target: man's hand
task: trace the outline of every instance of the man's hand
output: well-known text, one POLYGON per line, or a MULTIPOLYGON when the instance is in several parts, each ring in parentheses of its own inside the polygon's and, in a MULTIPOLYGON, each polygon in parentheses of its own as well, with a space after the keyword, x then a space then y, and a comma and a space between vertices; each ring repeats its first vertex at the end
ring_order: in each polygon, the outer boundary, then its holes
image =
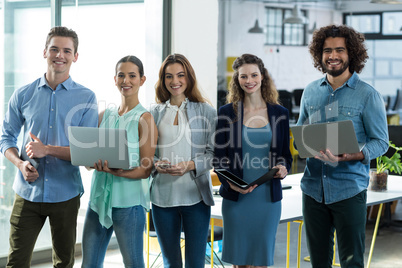
POLYGON ((42 143, 40 139, 30 132, 30 135, 33 140, 27 144, 25 148, 26 148, 27 155, 31 158, 41 158, 46 156, 47 154, 47 150, 46 146, 42 143))
POLYGON ((23 161, 18 167, 22 174, 24 178, 27 182, 32 182, 36 181, 39 176, 39 174, 37 170, 31 165, 29 161, 23 161))
POLYGON ((338 162, 349 161, 360 161, 364 159, 364 156, 362 152, 355 153, 351 154, 344 154, 338 155, 336 156, 331 153, 330 150, 326 149, 326 151, 320 151, 320 154, 314 157, 314 158, 322 161, 325 162, 334 164, 338 162))

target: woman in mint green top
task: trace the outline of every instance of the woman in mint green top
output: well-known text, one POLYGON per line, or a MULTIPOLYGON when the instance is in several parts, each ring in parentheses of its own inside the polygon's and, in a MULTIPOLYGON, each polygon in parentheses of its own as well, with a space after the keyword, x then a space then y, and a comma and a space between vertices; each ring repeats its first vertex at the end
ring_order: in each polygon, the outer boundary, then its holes
POLYGON ((108 244, 114 230, 122 254, 125 267, 144 267, 143 250, 143 232, 145 224, 145 210, 149 210, 150 199, 149 190, 149 177, 152 170, 157 137, 157 129, 152 116, 139 102, 138 95, 139 89, 146 80, 144 74, 142 62, 134 56, 126 56, 119 61, 116 66, 115 83, 121 95, 121 106, 107 109, 99 115, 100 128, 118 128, 127 130, 127 139, 131 166, 137 167, 129 170, 114 169, 108 168, 108 162, 100 160, 94 164, 95 170, 93 174, 89 207, 85 220, 82 245, 83 258, 82 267, 102 267, 108 244))

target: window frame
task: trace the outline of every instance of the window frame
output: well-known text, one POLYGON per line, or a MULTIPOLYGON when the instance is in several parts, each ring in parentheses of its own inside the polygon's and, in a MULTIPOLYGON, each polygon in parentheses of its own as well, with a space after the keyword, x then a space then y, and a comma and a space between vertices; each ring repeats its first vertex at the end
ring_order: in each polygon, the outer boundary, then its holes
MULTIPOLYGON (((265 26, 267 30, 265 34, 265 40, 264 44, 269 46, 273 45, 288 46, 307 46, 307 24, 284 24, 283 22, 288 12, 293 10, 290 8, 275 7, 265 6, 265 13, 267 17, 265 26), (290 34, 290 40, 286 40, 285 31, 291 31, 291 32, 295 29, 299 29, 300 27, 302 38, 302 44, 291 44, 293 40, 293 34, 290 34), (280 25, 276 23, 277 18, 275 17, 274 21, 275 21, 273 25, 270 24, 269 19, 269 10, 276 10, 274 11, 281 10, 281 20, 280 25), (269 29, 275 29, 275 31, 280 28, 281 30, 281 38, 280 43, 275 42, 277 41, 274 33, 274 39, 273 43, 269 43, 269 29)), ((301 14, 307 17, 307 11, 301 9, 301 14)))
POLYGON ((378 33, 364 33, 365 39, 368 40, 383 40, 387 39, 389 40, 402 39, 402 34, 398 35, 384 35, 383 32, 383 17, 384 13, 398 13, 402 12, 402 10, 394 10, 392 11, 372 12, 360 12, 351 14, 349 13, 343 13, 343 24, 347 25, 346 23, 348 15, 349 16, 362 16, 366 15, 370 16, 375 15, 379 15, 380 17, 380 32, 378 33))

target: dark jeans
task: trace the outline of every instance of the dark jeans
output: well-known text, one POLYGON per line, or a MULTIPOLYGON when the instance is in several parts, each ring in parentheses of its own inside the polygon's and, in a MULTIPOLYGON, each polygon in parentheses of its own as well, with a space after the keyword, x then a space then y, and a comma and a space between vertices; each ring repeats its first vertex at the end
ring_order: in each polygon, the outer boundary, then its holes
POLYGON ((163 208, 152 204, 152 215, 159 243, 162 251, 164 266, 166 268, 182 268, 182 260, 180 242, 181 231, 183 230, 185 235, 185 268, 201 268, 205 267, 205 262, 206 246, 208 234, 211 207, 207 205, 203 201, 191 206, 182 206, 163 208))
POLYGON ((76 225, 78 212, 80 204, 80 195, 74 198, 64 202, 54 203, 36 203, 28 201, 17 195, 16 196, 10 220, 10 250, 8 258, 7 268, 29 268, 35 243, 40 232, 48 216, 52 235, 53 253, 53 267, 60 268, 72 268, 74 264, 74 257, 76 238, 76 225))
POLYGON ((303 212, 307 242, 311 263, 313 268, 325 268, 332 267, 334 238, 334 232, 336 228, 337 245, 339 254, 340 262, 342 268, 364 268, 365 235, 366 215, 367 211, 366 206, 367 193, 366 190, 353 197, 342 201, 331 204, 318 203, 312 198, 303 193, 303 212))

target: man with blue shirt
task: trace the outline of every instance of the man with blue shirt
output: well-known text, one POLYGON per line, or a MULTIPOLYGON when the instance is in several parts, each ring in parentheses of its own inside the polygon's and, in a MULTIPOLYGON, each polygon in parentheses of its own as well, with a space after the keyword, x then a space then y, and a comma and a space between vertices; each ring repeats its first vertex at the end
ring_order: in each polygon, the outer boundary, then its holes
POLYGON ((312 267, 316 268, 331 267, 333 255, 333 240, 335 228, 336 232, 341 267, 364 267, 366 208, 367 189, 369 182, 369 166, 370 160, 380 156, 388 150, 388 137, 385 107, 381 95, 371 86, 361 80, 357 74, 361 72, 368 57, 363 35, 346 26, 340 26, 330 25, 315 31, 309 49, 316 68, 326 74, 325 77, 311 83, 305 88, 302 98, 298 125, 348 120, 353 122, 358 142, 366 144, 360 152, 352 154, 333 155, 329 150, 322 151, 313 158, 308 158, 305 170, 301 182, 301 188, 303 192, 303 212, 308 249, 310 254, 312 267))
POLYGON ((24 268, 30 267, 32 254, 36 240, 47 217, 49 221, 52 235, 53 253, 53 267, 73 267, 74 261, 74 248, 76 240, 76 226, 77 216, 80 204, 80 197, 84 191, 81 179, 79 168, 71 165, 67 126, 77 126, 98 127, 98 112, 95 94, 87 88, 73 81, 69 74, 72 63, 78 60, 78 37, 74 31, 63 27, 53 27, 47 37, 43 56, 47 61, 47 71, 44 76, 14 92, 9 101, 7 113, 4 120, 0 145, 0 150, 19 170, 13 185, 16 196, 10 220, 10 249, 7 267, 24 268), (37 160, 39 164, 36 169, 29 161, 21 161, 16 142, 22 128, 24 141, 28 141, 20 150, 25 150, 28 156, 37 160))

